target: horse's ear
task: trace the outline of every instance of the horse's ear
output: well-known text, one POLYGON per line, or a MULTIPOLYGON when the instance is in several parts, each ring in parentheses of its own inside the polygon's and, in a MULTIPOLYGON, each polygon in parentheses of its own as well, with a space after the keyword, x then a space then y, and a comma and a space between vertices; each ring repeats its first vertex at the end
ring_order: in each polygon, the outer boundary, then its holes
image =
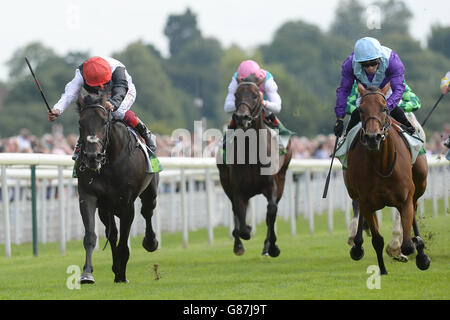
POLYGON ((390 88, 390 82, 389 82, 381 89, 381 93, 386 96, 390 88))
POLYGON ((239 79, 239 77, 236 77, 236 80, 239 85, 243 80, 239 79))
POLYGON ((261 79, 259 80, 258 80, 256 84, 257 84, 258 87, 263 83, 265 79, 261 79))
POLYGON ((362 97, 364 95, 369 92, 367 91, 369 90, 366 90, 362 84, 358 82, 358 91, 362 97))

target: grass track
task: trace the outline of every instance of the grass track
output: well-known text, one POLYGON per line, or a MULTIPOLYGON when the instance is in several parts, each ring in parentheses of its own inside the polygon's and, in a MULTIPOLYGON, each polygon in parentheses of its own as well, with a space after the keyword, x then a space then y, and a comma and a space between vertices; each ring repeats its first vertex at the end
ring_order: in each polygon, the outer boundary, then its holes
MULTIPOLYGON (((245 243, 246 254, 238 258, 232 252, 233 241, 229 239, 227 228, 216 228, 214 232, 214 245, 208 245, 206 230, 189 233, 189 249, 182 249, 181 233, 163 234, 162 249, 148 254, 141 246, 142 236, 131 240, 132 249, 127 271, 128 284, 113 284, 112 262, 110 249, 95 251, 93 256, 95 285, 82 286, 80 290, 69 290, 66 286, 66 281, 70 274, 66 273, 68 265, 84 265, 84 249, 81 241, 69 242, 66 256, 59 255, 59 244, 39 244, 39 257, 33 257, 31 243, 12 247, 12 259, 0 258, 0 299, 126 299, 201 300, 217 299, 251 300, 344 299, 450 299, 450 217, 441 211, 436 219, 428 215, 418 223, 427 246, 426 252, 432 260, 430 270, 420 271, 415 264, 415 255, 410 256, 410 261, 405 264, 394 262, 384 253, 386 267, 389 274, 381 278, 381 290, 369 290, 365 284, 370 275, 366 272, 368 265, 377 265, 375 253, 369 237, 365 236, 365 257, 359 262, 350 259, 343 212, 334 213, 335 232, 331 235, 327 232, 327 215, 315 216, 316 232, 309 236, 307 221, 299 218, 297 224, 297 236, 291 237, 289 224, 281 219, 277 221, 278 244, 281 250, 279 258, 260 257, 266 230, 265 225, 259 225, 255 236, 245 243), (161 277, 158 281, 154 280, 153 264, 158 264, 161 277)), ((386 245, 391 239, 391 216, 389 208, 383 212, 382 234, 386 245)), ((426 201, 425 212, 432 212, 431 203, 426 201)), ((100 238, 102 248, 106 240, 100 238)), ((0 253, 5 249, 0 244, 0 253)), ((438 205, 444 207, 442 201, 438 205)))

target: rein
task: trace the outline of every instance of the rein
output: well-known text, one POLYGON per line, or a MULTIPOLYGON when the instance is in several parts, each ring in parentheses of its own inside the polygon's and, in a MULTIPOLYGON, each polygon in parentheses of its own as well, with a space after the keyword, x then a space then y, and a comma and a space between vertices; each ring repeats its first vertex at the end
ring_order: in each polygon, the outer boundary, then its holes
MULTIPOLYGON (((108 116, 108 118, 106 126, 106 131, 105 135, 106 137, 106 141, 102 141, 97 138, 97 140, 92 139, 89 135, 88 140, 88 142, 96 143, 100 143, 102 147, 102 151, 99 155, 101 159, 100 162, 103 166, 105 164, 107 159, 106 156, 106 152, 110 142, 110 134, 112 122, 112 113, 104 107, 102 105, 96 104, 92 104, 84 107, 83 108, 80 112, 80 114, 85 111, 85 110, 90 109, 98 108, 103 110, 108 116)), ((85 166, 84 161, 83 160, 80 166, 80 171, 84 171, 86 168, 86 164, 85 166)))
MULTIPOLYGON (((248 103, 244 101, 242 101, 236 106, 238 107, 241 105, 245 105, 249 110, 250 111, 250 115, 249 117, 251 122, 253 122, 257 119, 258 119, 261 114, 262 110, 261 106, 262 104, 261 98, 259 94, 260 92, 258 86, 253 82, 246 81, 248 82, 243 82, 239 83, 238 88, 242 85, 250 85, 255 87, 258 91, 258 101, 256 105, 252 108, 252 106, 248 103)), ((233 117, 236 116, 234 112, 233 117)))

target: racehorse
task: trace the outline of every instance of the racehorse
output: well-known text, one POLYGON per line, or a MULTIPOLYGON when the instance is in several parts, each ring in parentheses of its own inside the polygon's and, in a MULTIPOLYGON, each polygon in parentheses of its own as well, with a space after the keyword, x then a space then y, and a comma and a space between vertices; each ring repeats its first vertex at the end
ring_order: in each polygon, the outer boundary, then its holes
POLYGON ((258 194, 263 194, 268 201, 266 217, 267 233, 262 254, 276 257, 280 254, 280 250, 276 244, 276 236, 274 227, 278 208, 278 203, 282 196, 284 188, 286 171, 292 156, 292 152, 289 141, 284 155, 279 155, 277 136, 273 135, 264 125, 264 112, 262 104, 262 96, 258 88, 261 83, 254 76, 238 81, 238 86, 235 96, 236 111, 232 114, 236 125, 233 139, 227 139, 226 146, 227 158, 230 151, 234 150, 231 162, 223 163, 222 156, 218 155, 217 164, 223 189, 231 202, 234 215, 234 229, 232 233, 234 240, 233 252, 237 255, 244 255, 245 249, 241 240, 249 240, 251 236, 251 226, 246 224, 246 213, 249 199, 258 194), (262 155, 270 157, 266 162, 262 155), (243 140, 238 138, 243 136, 243 140))
POLYGON ((97 207, 100 219, 106 227, 105 232, 111 247, 113 263, 112 270, 115 275, 114 282, 129 282, 126 278, 126 267, 129 257, 128 241, 130 230, 134 217, 134 201, 139 196, 142 202, 141 212, 146 222, 146 232, 142 243, 144 248, 149 252, 156 251, 158 244, 151 223, 153 212, 156 205, 157 190, 159 179, 159 173, 146 173, 146 161, 144 153, 138 146, 137 140, 132 135, 124 123, 120 121, 113 121, 111 113, 105 107, 106 99, 109 93, 100 91, 98 95, 80 93, 77 103, 78 107, 80 135, 82 142, 81 152, 76 164, 76 172, 78 179, 79 205, 81 214, 85 229, 85 234, 83 242, 86 253, 86 258, 80 283, 95 283, 93 273, 92 253, 96 244, 95 223, 95 212, 97 207), (120 218, 120 239, 117 245, 118 232, 114 216, 120 218))
POLYGON ((362 246, 363 241, 362 236, 363 217, 367 220, 372 236, 372 243, 376 253, 381 275, 387 274, 383 258, 384 239, 379 232, 376 211, 388 206, 397 208, 400 215, 403 234, 402 241, 396 242, 400 248, 390 248, 389 251, 393 252, 400 250, 403 255, 412 254, 417 248, 416 264, 420 270, 427 270, 431 262, 424 252, 424 243, 420 236, 415 217, 418 198, 424 194, 426 187, 426 180, 428 168, 425 156, 418 156, 413 167, 409 150, 400 133, 395 127, 394 121, 389 115, 385 96, 389 89, 389 84, 380 90, 367 90, 359 83, 358 88, 361 98, 359 109, 362 125, 358 137, 349 152, 347 168, 344 172, 344 180, 350 197, 358 202, 360 210, 358 228, 350 254, 355 261, 361 259, 364 252, 362 246), (414 230, 415 237, 411 239, 411 226, 414 230))

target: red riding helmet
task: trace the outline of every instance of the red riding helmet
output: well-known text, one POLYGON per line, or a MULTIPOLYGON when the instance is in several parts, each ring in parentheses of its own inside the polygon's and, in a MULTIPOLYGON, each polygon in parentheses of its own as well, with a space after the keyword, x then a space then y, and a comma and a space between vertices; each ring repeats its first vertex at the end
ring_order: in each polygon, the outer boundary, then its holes
POLYGON ((112 76, 110 64, 104 59, 100 57, 96 56, 89 59, 84 62, 83 67, 83 76, 86 84, 92 87, 100 87, 103 89, 105 84, 109 82, 112 76))

